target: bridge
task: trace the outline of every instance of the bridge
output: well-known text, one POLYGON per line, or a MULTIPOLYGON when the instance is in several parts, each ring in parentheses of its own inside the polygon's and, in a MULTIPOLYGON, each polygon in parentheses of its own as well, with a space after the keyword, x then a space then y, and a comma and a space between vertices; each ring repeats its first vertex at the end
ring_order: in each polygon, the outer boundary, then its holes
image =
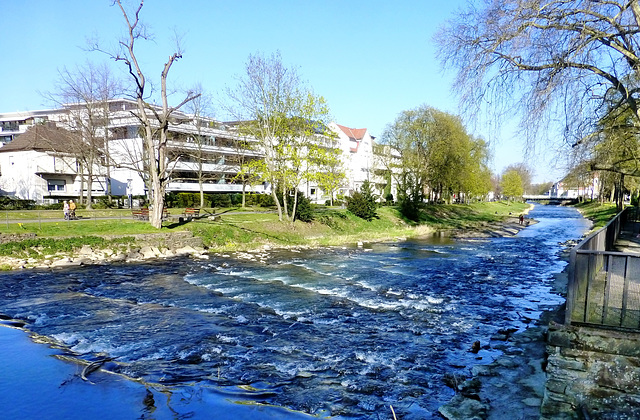
POLYGON ((534 201, 538 202, 545 201, 549 201, 550 204, 559 204, 573 202, 577 200, 577 198, 565 197, 558 197, 546 195, 523 195, 523 199, 526 201, 534 201))

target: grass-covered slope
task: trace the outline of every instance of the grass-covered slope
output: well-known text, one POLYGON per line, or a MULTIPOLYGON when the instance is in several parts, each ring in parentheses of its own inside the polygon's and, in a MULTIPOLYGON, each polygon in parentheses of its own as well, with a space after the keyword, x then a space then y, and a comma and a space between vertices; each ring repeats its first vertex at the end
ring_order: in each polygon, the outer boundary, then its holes
MULTIPOLYGON (((265 245, 276 246, 326 246, 367 241, 392 240, 396 238, 421 235, 438 230, 463 229, 472 229, 488 222, 498 222, 509 216, 516 216, 528 208, 529 204, 519 203, 493 202, 468 205, 432 205, 424 207, 418 224, 404 219, 395 207, 382 207, 377 210, 378 217, 369 222, 359 218, 344 209, 318 207, 313 223, 297 222, 293 225, 278 221, 277 214, 262 210, 233 209, 217 210, 214 218, 205 216, 186 222, 180 223, 178 218, 165 222, 161 232, 165 234, 187 230, 202 238, 204 245, 215 251, 247 250, 265 245)), ((0 255, 25 252, 30 248, 46 248, 47 253, 68 252, 86 245, 98 246, 98 237, 119 238, 140 234, 159 233, 146 222, 131 220, 129 211, 105 215, 111 219, 100 219, 95 216, 72 221, 48 220, 35 210, 33 213, 23 212, 5 212, 4 223, 0 222, 0 233, 3 239, 0 245, 0 255)), ((111 242, 105 241, 103 246, 110 246, 111 242)))

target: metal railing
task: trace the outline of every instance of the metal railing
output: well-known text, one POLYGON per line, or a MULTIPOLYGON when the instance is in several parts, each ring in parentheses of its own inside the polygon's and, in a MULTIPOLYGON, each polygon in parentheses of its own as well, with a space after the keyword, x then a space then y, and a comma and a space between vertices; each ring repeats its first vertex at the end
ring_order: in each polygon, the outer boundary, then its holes
POLYGON ((638 208, 627 208, 613 218, 606 226, 590 235, 571 251, 568 275, 567 306, 565 324, 584 324, 606 328, 640 329, 640 254, 614 252, 616 242, 619 238, 623 225, 638 220, 638 208))

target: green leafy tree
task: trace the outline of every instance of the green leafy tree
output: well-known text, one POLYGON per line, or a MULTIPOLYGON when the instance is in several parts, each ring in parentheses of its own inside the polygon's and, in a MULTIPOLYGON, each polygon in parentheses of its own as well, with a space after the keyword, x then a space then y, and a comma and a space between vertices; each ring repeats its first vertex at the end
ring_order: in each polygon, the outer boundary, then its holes
POLYGON ((507 197, 513 200, 516 199, 521 198, 524 192, 522 179, 518 171, 512 169, 507 171, 503 174, 501 182, 502 194, 507 197))
POLYGON ((323 142, 331 136, 328 128, 329 110, 323 97, 316 95, 301 81, 295 69, 284 67, 279 53, 267 58, 257 55, 250 56, 246 66, 246 75, 240 79, 236 88, 226 90, 234 106, 228 108, 239 120, 244 120, 240 127, 241 132, 257 139, 263 159, 251 163, 252 170, 271 185, 272 195, 281 221, 287 220, 292 222, 296 219, 289 214, 295 215, 299 194, 299 189, 305 180, 314 180, 317 173, 332 165, 333 157, 323 142), (287 193, 277 197, 276 190, 293 191, 292 203, 287 193))
POLYGON ((427 193, 432 201, 450 201, 453 194, 458 193, 480 195, 488 193, 489 170, 487 166, 488 154, 487 144, 483 140, 472 138, 467 132, 459 117, 438 110, 428 106, 423 106, 416 109, 402 112, 393 124, 388 126, 383 135, 383 142, 390 147, 379 154, 387 158, 381 160, 390 174, 396 178, 397 186, 397 198, 404 216, 417 221, 420 207, 424 201, 427 193), (394 151, 398 154, 396 159, 393 155, 394 151))

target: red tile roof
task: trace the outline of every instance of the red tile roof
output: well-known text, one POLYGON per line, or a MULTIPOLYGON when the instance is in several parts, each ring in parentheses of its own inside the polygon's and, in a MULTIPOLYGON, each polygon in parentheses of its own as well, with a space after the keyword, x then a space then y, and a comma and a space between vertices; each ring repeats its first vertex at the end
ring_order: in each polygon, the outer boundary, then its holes
POLYGON ((367 129, 365 128, 358 129, 346 127, 338 124, 336 124, 350 139, 358 141, 363 139, 363 138, 367 131, 367 129))

